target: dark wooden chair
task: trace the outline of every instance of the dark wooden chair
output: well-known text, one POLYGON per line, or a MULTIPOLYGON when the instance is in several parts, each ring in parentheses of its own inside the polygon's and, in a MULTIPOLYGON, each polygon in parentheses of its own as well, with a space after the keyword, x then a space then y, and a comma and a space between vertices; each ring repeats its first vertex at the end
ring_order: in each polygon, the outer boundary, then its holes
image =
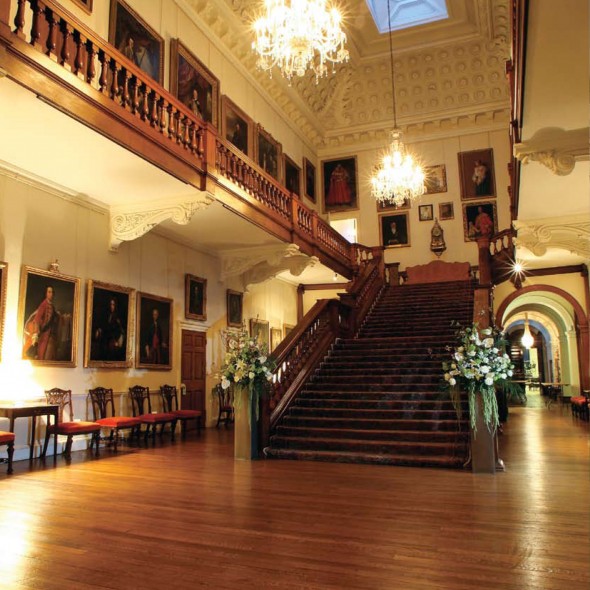
POLYGON ((174 441, 175 435, 175 430, 177 418, 174 414, 162 412, 152 412, 152 409, 149 388, 137 385, 129 388, 129 393, 132 404, 133 416, 139 419, 146 427, 144 436, 147 441, 151 429, 152 435, 152 439, 155 441, 156 430, 158 425, 161 425, 160 435, 163 434, 166 423, 170 423, 171 427, 171 440, 174 441))
POLYGON ((232 394, 232 388, 230 387, 224 390, 220 383, 213 388, 218 398, 219 410, 218 418, 216 428, 219 427, 220 423, 224 423, 227 428, 234 420, 234 414, 232 394))
POLYGON ((11 474, 13 471, 13 458, 14 448, 15 434, 11 432, 4 431, 0 431, 0 445, 7 445, 7 459, 8 465, 7 470, 7 474, 11 474))
POLYGON ((119 430, 128 429, 132 429, 132 433, 139 430, 142 422, 139 418, 126 416, 117 416, 115 410, 113 390, 101 387, 88 390, 92 405, 94 419, 96 423, 100 424, 103 429, 110 429, 110 434, 108 440, 113 443, 113 447, 115 452, 117 451, 118 439, 118 434, 119 430))
POLYGON ((164 412, 173 414, 181 424, 181 435, 183 439, 186 435, 186 423, 191 420, 195 420, 198 434, 200 435, 201 428, 202 412, 198 410, 188 409, 179 409, 178 404, 177 389, 175 386, 167 385, 160 386, 160 393, 162 398, 163 408, 164 412))
MULTIPOLYGON (((95 445, 95 452, 98 457, 99 453, 99 440, 101 425, 95 422, 85 421, 76 421, 74 417, 73 407, 71 395, 71 390, 65 390, 58 388, 54 388, 45 391, 46 400, 48 404, 54 404, 59 406, 59 418, 56 425, 48 425, 46 429, 46 434, 42 456, 45 456, 49 442, 50 436, 55 434, 60 435, 67 436, 66 446, 63 453, 68 459, 71 455, 71 449, 74 436, 91 434, 90 449, 95 445), (64 421, 64 410, 69 407, 69 421, 64 421)), ((54 449, 54 457, 58 450, 54 449)))
POLYGON ((583 391, 581 396, 573 396, 570 400, 573 417, 578 417, 583 420, 588 421, 590 417, 590 392, 586 391, 583 391))

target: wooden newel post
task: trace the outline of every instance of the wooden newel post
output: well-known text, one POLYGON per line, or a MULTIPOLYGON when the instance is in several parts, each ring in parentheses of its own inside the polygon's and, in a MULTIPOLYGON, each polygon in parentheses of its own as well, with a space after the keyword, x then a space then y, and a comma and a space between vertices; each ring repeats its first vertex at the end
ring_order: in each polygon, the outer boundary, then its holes
POLYGON ((270 406, 270 397, 272 394, 271 387, 267 388, 266 393, 260 398, 258 430, 258 451, 259 457, 262 457, 262 453, 264 449, 270 445, 270 417, 271 413, 270 406))
POLYGON ((393 263, 386 264, 389 271, 389 285, 393 287, 394 286, 399 286, 399 269, 400 263, 397 262, 393 263))
POLYGON ((478 261, 479 265, 479 285, 488 287, 492 285, 492 278, 491 257, 489 249, 490 247, 490 238, 486 236, 477 239, 479 259, 478 261))

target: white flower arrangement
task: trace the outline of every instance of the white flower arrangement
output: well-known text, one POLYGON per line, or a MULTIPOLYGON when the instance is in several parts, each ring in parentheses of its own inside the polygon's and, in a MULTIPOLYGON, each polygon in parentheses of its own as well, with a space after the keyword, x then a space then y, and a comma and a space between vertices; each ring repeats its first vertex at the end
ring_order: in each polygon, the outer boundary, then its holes
MULTIPOLYGON (((478 393, 482 396, 484 420, 490 431, 494 433, 498 425, 498 410, 495 392, 497 386, 509 386, 513 375, 514 366, 511 362, 509 356, 503 350, 505 342, 499 329, 495 327, 480 329, 476 323, 468 327, 459 327, 457 334, 459 342, 455 348, 447 347, 451 354, 451 360, 443 362, 444 378, 449 389, 456 394, 459 389, 468 392, 471 428, 475 431, 476 418, 475 401, 478 393)), ((453 400, 457 408, 459 403, 458 396, 454 395, 453 400)))
POLYGON ((240 331, 222 331, 221 336, 226 349, 222 368, 219 374, 222 388, 227 389, 232 385, 248 388, 250 401, 256 403, 256 414, 258 418, 258 400, 267 383, 273 379, 274 361, 269 357, 267 345, 259 343, 257 339, 250 337, 244 326, 240 331))

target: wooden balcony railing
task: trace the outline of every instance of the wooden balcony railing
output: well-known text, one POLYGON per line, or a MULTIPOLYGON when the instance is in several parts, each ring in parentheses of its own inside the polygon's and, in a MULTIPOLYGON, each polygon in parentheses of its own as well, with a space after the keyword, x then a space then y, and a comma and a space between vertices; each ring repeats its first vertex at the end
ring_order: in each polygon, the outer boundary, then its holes
POLYGON ((377 256, 365 263, 346 296, 341 294, 341 300, 333 299, 319 300, 278 347, 273 354, 276 365, 269 403, 269 412, 262 411, 263 421, 265 416, 269 423, 261 426, 262 444, 267 445, 270 434, 295 397, 317 368, 339 337, 353 337, 385 284, 383 260, 381 256, 377 256))
POLYGON ((185 182, 205 191, 211 181, 223 188, 223 204, 282 239, 299 245, 303 253, 316 256, 325 264, 348 278, 352 278, 358 271, 369 250, 351 244, 311 209, 267 174, 253 161, 220 136, 215 128, 199 119, 183 104, 162 86, 148 76, 114 47, 102 39, 54 0, 1 0, 0 5, 0 65, 8 76, 82 122, 185 182), (11 11, 16 16, 9 22, 11 11))

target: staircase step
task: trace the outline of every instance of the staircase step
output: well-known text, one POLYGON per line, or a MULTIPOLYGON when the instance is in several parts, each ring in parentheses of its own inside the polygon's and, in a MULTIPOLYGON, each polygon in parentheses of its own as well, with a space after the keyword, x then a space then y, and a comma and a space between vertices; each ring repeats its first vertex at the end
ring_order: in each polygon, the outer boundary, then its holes
POLYGON ((389 465, 420 467, 432 467, 461 468, 465 461, 465 457, 421 455, 368 454, 370 453, 299 450, 270 448, 266 452, 266 456, 270 458, 316 461, 389 465))
POLYGON ((296 416, 288 414, 284 418, 282 422, 285 426, 294 426, 310 428, 336 428, 369 430, 373 429, 380 430, 401 431, 399 430, 454 431, 463 427, 464 421, 458 422, 456 415, 451 418, 425 421, 426 420, 418 421, 412 419, 374 418, 368 418, 350 417, 346 418, 336 417, 320 417, 312 415, 302 416, 296 416))
POLYGON ((457 416, 454 409, 442 409, 424 410, 408 409, 400 410, 376 409, 326 408, 328 407, 316 408, 308 408, 294 405, 290 409, 290 415, 297 416, 308 416, 341 418, 388 419, 437 420, 442 419, 450 420, 457 416))
POLYGON ((405 399, 399 400, 395 400, 384 398, 356 399, 334 399, 303 397, 298 397, 295 401, 292 407, 325 409, 328 410, 334 409, 369 410, 373 409, 378 410, 445 410, 454 411, 453 403, 449 400, 426 400, 422 399, 410 400, 405 399))

